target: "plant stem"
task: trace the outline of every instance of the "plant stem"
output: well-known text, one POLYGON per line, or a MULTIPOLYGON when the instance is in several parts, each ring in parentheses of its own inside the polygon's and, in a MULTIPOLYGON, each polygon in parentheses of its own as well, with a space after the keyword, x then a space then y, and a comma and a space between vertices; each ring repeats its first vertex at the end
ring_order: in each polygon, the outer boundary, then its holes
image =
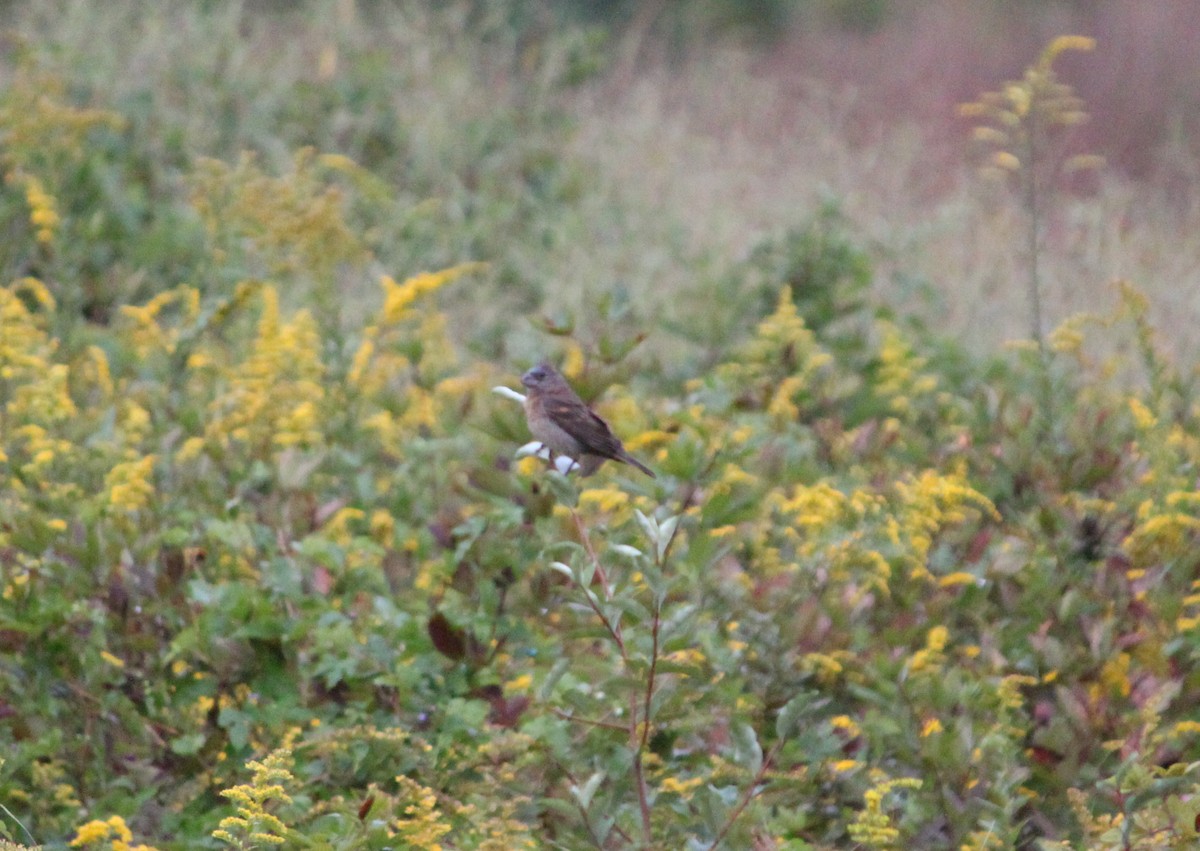
POLYGON ((757 773, 747 786, 738 803, 728 817, 715 838, 705 851, 715 851, 728 833, 737 819, 745 809, 753 798, 755 789, 762 783, 768 770, 773 764, 785 740, 780 738, 765 756, 757 773))
POLYGON ((1038 345, 1040 352, 1044 353, 1044 343, 1039 266, 1039 241, 1041 224, 1039 208, 1040 200, 1037 187, 1036 166, 1037 149, 1036 144, 1037 127, 1036 120, 1036 110, 1031 110, 1029 116, 1029 125, 1026 130, 1026 160, 1023 166, 1025 177, 1025 203, 1029 220, 1029 226, 1027 232, 1027 243, 1029 270, 1029 290, 1031 310, 1031 332, 1038 345))

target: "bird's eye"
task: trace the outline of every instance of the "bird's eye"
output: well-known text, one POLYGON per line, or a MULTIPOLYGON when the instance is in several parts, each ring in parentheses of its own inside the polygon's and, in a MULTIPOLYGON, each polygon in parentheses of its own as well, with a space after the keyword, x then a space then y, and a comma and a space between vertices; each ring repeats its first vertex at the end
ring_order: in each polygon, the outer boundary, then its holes
POLYGON ((535 380, 540 381, 546 377, 546 373, 545 369, 541 367, 537 367, 530 372, 530 376, 535 380))

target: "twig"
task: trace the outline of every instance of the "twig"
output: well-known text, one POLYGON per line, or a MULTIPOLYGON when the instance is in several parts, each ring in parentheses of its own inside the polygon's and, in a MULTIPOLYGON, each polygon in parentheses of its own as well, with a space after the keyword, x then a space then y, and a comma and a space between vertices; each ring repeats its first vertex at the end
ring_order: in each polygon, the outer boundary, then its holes
POLYGON ((587 726, 624 732, 628 730, 625 725, 585 718, 577 716, 555 707, 551 707, 551 711, 560 718, 587 726))
POLYGON ((779 739, 764 758, 758 771, 747 787, 737 805, 731 813, 713 841, 705 851, 715 851, 728 833, 737 819, 748 805, 754 796, 754 791, 763 780, 768 770, 773 764, 786 739, 779 739))
POLYGON ((651 816, 648 791, 643 770, 643 757, 649 740, 651 727, 651 707, 655 686, 657 662, 659 654, 659 638, 661 618, 661 602, 656 595, 652 626, 652 647, 640 723, 638 719, 636 694, 631 708, 630 731, 634 754, 633 765, 641 812, 644 840, 648 848, 651 843, 651 816))
POLYGON ((606 601, 611 600, 611 591, 606 574, 590 541, 589 533, 577 511, 572 507, 570 511, 583 545, 595 569, 595 576, 599 578, 603 589, 606 601))

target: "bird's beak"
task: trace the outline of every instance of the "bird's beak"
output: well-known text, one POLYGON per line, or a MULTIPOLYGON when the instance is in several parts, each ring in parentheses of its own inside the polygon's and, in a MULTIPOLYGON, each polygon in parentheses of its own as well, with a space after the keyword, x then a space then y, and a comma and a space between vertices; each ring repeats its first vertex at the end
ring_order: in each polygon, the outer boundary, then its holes
POLYGON ((522 385, 526 387, 531 387, 533 382, 530 376, 530 372, 528 371, 522 375, 521 380, 522 385))

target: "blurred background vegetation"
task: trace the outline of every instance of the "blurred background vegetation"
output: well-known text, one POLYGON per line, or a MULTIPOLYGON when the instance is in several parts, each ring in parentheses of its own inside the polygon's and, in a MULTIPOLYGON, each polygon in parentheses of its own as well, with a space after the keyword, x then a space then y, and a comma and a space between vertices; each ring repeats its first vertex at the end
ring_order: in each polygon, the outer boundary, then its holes
MULTIPOLYGON (((63 102, 114 111, 122 121, 84 161, 63 162, 83 179, 61 203, 74 232, 56 259, 84 276, 80 308, 102 317, 114 301, 146 295, 193 276, 204 237, 189 205, 197 188, 187 166, 201 156, 233 162, 249 151, 266 176, 286 173, 299 147, 349 156, 372 185, 355 204, 358 262, 388 269, 486 259, 490 298, 459 291, 476 315, 474 341, 492 356, 530 356, 512 319, 542 312, 581 321, 596 310, 659 316, 676 330, 691 324, 687 311, 726 290, 727 275, 794 229, 829 226, 829 205, 876 269, 870 288, 883 300, 918 312, 970 341, 993 345, 1024 332, 1021 290, 1009 284, 1021 266, 1020 210, 975 179, 965 123, 954 107, 1019 74, 1053 35, 1072 32, 1099 37, 1095 52, 1062 57, 1059 72, 1077 88, 1093 118, 1071 136, 1072 149, 1102 155, 1108 167, 1069 184, 1046 230, 1047 313, 1052 323, 1116 297, 1110 281, 1123 276, 1161 294, 1153 308, 1180 350, 1192 353, 1191 335, 1173 332, 1198 318, 1192 287, 1196 202, 1183 187, 1195 177, 1196 68, 1190 37, 1200 24, 1191 4, 1087 3, 992 4, 850 2, 538 3, 510 1, 443 5, 242 3, 162 9, 122 1, 98 16, 86 2, 6 5, 8 109, 19 114, 45 85, 59 86, 63 102)), ((331 258, 325 282, 349 297, 363 276, 331 258)), ((12 276, 34 266, 10 245, 0 260, 12 276)), ((9 221, 22 218, 22 204, 7 205, 9 221)))

